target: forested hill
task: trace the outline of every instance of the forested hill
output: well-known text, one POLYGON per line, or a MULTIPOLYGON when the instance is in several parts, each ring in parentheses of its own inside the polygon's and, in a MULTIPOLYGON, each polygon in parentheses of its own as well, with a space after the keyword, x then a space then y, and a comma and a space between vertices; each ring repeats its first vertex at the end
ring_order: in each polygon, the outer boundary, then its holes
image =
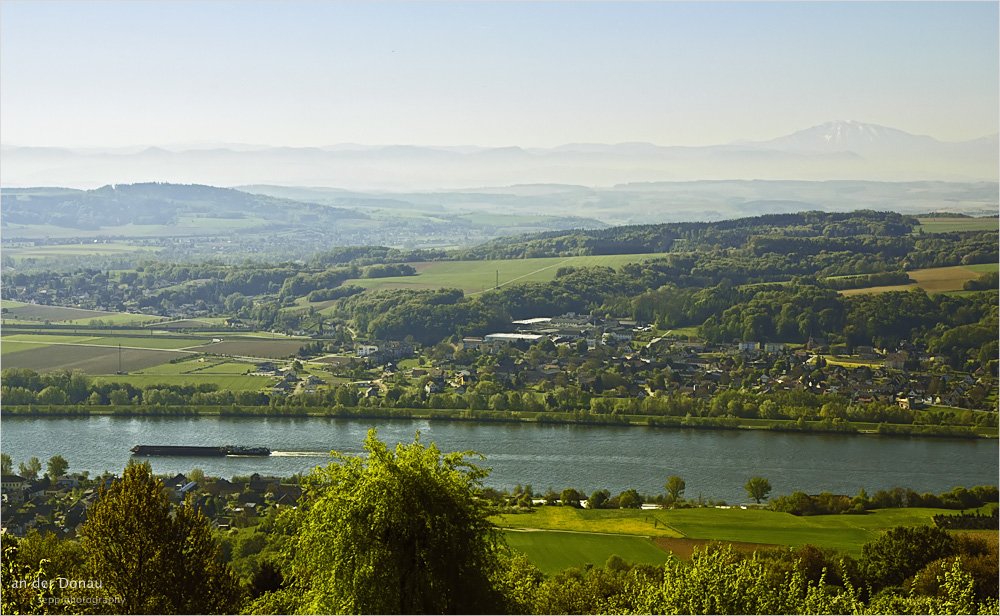
POLYGON ((500 259, 561 256, 632 254, 695 250, 701 248, 735 248, 745 245, 752 236, 791 238, 842 238, 862 236, 899 237, 909 235, 918 223, 916 218, 895 213, 864 210, 846 213, 805 212, 786 214, 773 214, 715 222, 698 222, 627 226, 595 230, 579 230, 504 237, 494 240, 462 253, 462 259, 500 259))
POLYGON ((860 244, 879 238, 883 242, 891 238, 901 238, 896 243, 911 243, 901 239, 910 237, 918 222, 916 218, 896 213, 861 210, 847 213, 804 212, 766 215, 714 222, 694 222, 620 226, 604 229, 560 231, 504 236, 470 249, 453 251, 435 250, 402 251, 382 246, 336 248, 315 256, 314 264, 319 266, 340 265, 356 262, 363 265, 368 263, 449 260, 498 260, 523 258, 703 251, 733 248, 749 248, 755 252, 770 252, 770 242, 786 242, 791 238, 810 238, 808 250, 860 250, 860 244))
POLYGON ((241 226, 305 223, 312 224, 327 224, 347 218, 368 218, 352 210, 246 193, 237 190, 200 185, 185 185, 158 183, 141 183, 125 185, 111 185, 88 191, 64 189, 6 189, 2 190, 4 206, 0 218, 4 224, 44 224, 77 229, 95 229, 128 225, 173 225, 205 223, 204 219, 249 220, 241 226))

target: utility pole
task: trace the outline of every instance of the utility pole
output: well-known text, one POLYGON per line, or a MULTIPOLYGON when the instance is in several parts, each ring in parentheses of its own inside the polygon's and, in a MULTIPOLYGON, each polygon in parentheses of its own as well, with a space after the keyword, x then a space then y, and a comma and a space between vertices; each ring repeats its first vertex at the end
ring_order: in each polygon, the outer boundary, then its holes
POLYGON ((118 346, 118 361, 119 365, 118 374, 122 374, 122 354, 121 343, 119 343, 118 346))
POLYGON ((495 289, 498 289, 499 287, 499 270, 496 270, 496 284, 495 289))

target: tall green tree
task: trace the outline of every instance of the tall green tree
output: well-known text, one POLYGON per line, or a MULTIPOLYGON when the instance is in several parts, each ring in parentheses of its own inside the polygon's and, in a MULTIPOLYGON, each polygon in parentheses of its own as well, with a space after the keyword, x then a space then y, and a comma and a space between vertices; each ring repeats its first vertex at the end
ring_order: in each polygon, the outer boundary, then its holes
POLYGON ((771 492, 772 488, 768 480, 764 477, 756 476, 748 479, 744 487, 749 497, 755 499, 756 504, 760 504, 761 500, 767 497, 767 495, 771 492))
POLYGON ((103 581, 102 591, 111 597, 120 597, 122 602, 101 606, 117 613, 231 613, 238 608, 241 594, 239 581, 222 561, 219 547, 213 540, 207 520, 192 507, 181 505, 171 516, 171 507, 162 482, 153 476, 147 462, 127 466, 122 477, 106 489, 101 487, 98 501, 93 505, 81 533, 83 545, 88 554, 88 569, 93 578, 103 581))
POLYGON ((39 473, 42 467, 41 463, 37 457, 32 457, 26 464, 22 462, 19 465, 18 474, 23 477, 30 480, 37 479, 39 473))
POLYGON ((680 499, 686 487, 685 481, 678 476, 670 476, 665 486, 665 488, 672 502, 675 503, 680 499))
POLYGON ((426 448, 417 437, 413 444, 399 444, 394 451, 380 441, 373 429, 364 441, 367 457, 355 457, 334 453, 338 461, 312 472, 307 485, 311 504, 301 517, 292 547, 291 564, 292 587, 286 596, 292 597, 297 611, 311 613, 490 613, 502 609, 502 594, 494 581, 501 565, 502 540, 488 518, 488 504, 478 498, 486 472, 467 460, 468 453, 442 454, 433 444, 426 448))
POLYGON ((7 475, 13 474, 13 463, 12 459, 8 454, 4 453, 0 453, 0 468, 2 468, 2 474, 7 475))
POLYGON ((56 455, 49 459, 47 466, 47 473, 53 480, 57 477, 65 475, 69 467, 69 463, 60 455, 56 455))

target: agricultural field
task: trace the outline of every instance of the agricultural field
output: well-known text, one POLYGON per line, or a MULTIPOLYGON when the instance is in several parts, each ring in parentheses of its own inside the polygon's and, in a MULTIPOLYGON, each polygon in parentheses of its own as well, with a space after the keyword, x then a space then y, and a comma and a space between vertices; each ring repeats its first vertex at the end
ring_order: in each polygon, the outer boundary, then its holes
POLYGON ((559 267, 566 266, 583 267, 602 266, 616 268, 629 263, 640 262, 665 256, 665 252, 649 254, 615 255, 521 259, 490 261, 462 261, 411 263, 418 273, 413 276, 392 277, 372 279, 354 279, 346 281, 343 285, 357 285, 368 289, 381 288, 439 288, 443 287, 460 288, 468 294, 472 294, 493 288, 496 284, 498 271, 500 286, 520 282, 544 282, 553 280, 559 267))
POLYGON ((143 248, 128 243, 120 242, 107 243, 92 241, 87 243, 26 246, 11 246, 4 249, 4 253, 16 261, 20 261, 26 258, 58 258, 62 257, 116 255, 143 250, 143 248))
POLYGON ((798 516, 761 509, 719 508, 700 508, 669 510, 593 510, 546 506, 535 508, 531 514, 508 515, 493 519, 498 526, 509 529, 528 528, 596 533, 612 533, 654 538, 658 545, 682 554, 696 544, 714 540, 744 544, 798 546, 808 543, 820 547, 834 548, 858 555, 862 545, 874 539, 882 532, 898 525, 932 524, 932 515, 950 512, 948 510, 917 508, 875 510, 865 515, 798 516), (681 539, 701 541, 677 541, 681 539))
POLYGON ((118 375, 102 376, 101 379, 110 382, 128 383, 139 388, 160 384, 173 385, 198 385, 204 383, 215 384, 219 390, 240 391, 257 391, 272 384, 273 380, 269 377, 226 374, 224 373, 215 374, 207 371, 202 373, 175 375, 165 375, 151 374, 149 368, 141 374, 118 375))
POLYGON ((989 218, 969 218, 957 217, 955 218, 917 218, 920 223, 919 229, 926 233, 943 233, 947 232, 997 230, 1000 225, 1000 219, 995 217, 989 218))
POLYGON ((532 563, 547 575, 552 575, 570 567, 581 567, 588 563, 602 567, 611 555, 617 555, 631 563, 647 563, 657 565, 665 563, 671 556, 670 552, 660 548, 653 540, 645 537, 552 531, 516 531, 508 530, 503 533, 508 544, 513 548, 524 553, 532 563))
POLYGON ((272 339, 266 338, 254 339, 240 338, 221 342, 213 344, 200 350, 207 353, 238 356, 269 358, 275 359, 288 357, 295 354, 304 344, 308 343, 309 339, 272 339))
MULTIPOLYGON (((64 307, 27 304, 16 302, 4 301, 2 307, 7 310, 2 314, 6 317, 37 322, 49 321, 54 323, 75 320, 105 319, 122 313, 106 312, 64 307)), ((129 315, 148 320, 149 316, 141 315, 129 315)))
POLYGON ((655 510, 606 509, 580 509, 572 507, 551 506, 535 507, 530 513, 506 515, 494 520, 499 526, 507 528, 526 528, 593 533, 605 533, 650 536, 684 537, 682 533, 669 527, 656 517, 662 512, 655 510))
MULTIPOLYGON (((149 325, 156 324, 161 321, 166 320, 166 317, 152 315, 123 313, 102 313, 105 315, 96 318, 104 324, 119 326, 127 325, 141 327, 145 325, 149 325)), ((62 323, 74 325, 87 326, 95 319, 91 318, 80 318, 64 321, 62 323)))
POLYGON ((64 335, 60 333, 45 334, 41 333, 9 334, 3 337, 3 345, 13 342, 38 345, 74 345, 79 344, 99 346, 130 348, 170 350, 201 346, 210 342, 207 338, 197 339, 182 337, 156 336, 121 336, 85 335, 64 335))
POLYGON ((6 355, 17 352, 27 350, 36 349, 39 347, 35 344, 25 342, 7 341, 5 340, 0 346, 0 354, 6 355))
POLYGON ((850 289, 839 292, 844 295, 851 295, 877 293, 891 291, 907 290, 918 286, 929 293, 937 293, 961 291, 965 282, 976 278, 984 272, 996 271, 1000 268, 1000 264, 982 264, 978 265, 945 267, 916 270, 908 272, 909 277, 917 282, 905 285, 884 286, 856 289, 850 289))
MULTIPOLYGON (((84 344, 46 344, 34 349, 27 349, 4 355, 3 368, 27 368, 41 373, 59 370, 79 370, 92 375, 115 374, 119 369, 119 351, 118 347, 88 345, 84 344)), ((124 348, 120 350, 121 369, 126 372, 155 366, 190 352, 177 350, 147 349, 124 348)))

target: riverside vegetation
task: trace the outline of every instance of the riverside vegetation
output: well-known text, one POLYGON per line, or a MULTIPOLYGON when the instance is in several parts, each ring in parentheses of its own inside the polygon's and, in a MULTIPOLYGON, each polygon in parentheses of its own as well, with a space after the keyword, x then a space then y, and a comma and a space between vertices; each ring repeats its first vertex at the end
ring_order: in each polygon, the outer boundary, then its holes
MULTIPOLYGON (((885 531, 853 552, 811 546, 739 548, 725 542, 697 548, 687 560, 666 555, 662 565, 630 563, 614 555, 601 567, 585 566, 544 576, 530 560, 510 547, 491 517, 507 509, 503 519, 517 518, 534 508, 529 486, 510 496, 484 490, 475 452, 445 454, 417 440, 390 449, 371 431, 362 456, 335 455, 332 463, 296 480, 302 495, 295 505, 273 507, 229 530, 213 531, 205 514, 210 502, 192 493, 173 505, 162 478, 154 477, 146 464, 129 464, 121 479, 100 483, 95 501, 75 538, 33 532, 21 540, 4 533, 4 613, 499 613, 996 613, 997 607, 996 505, 993 509, 994 530, 987 535, 942 529, 935 525, 898 526, 885 531), (34 580, 100 580, 99 584, 31 585, 34 580)), ((698 504, 683 500, 684 480, 670 476, 659 499, 668 518, 698 504)), ((969 506, 996 500, 996 488, 979 487, 935 496, 940 501, 969 506)), ((601 503, 592 494, 586 506, 607 511, 637 506, 646 498, 626 491, 601 503)), ((580 495, 568 488, 544 511, 579 508, 580 495)), ((965 526, 982 516, 943 515, 944 526, 965 526)), ((893 494, 857 501, 864 511, 881 499, 892 506, 893 494)), ((913 508, 927 505, 901 490, 901 503, 913 508)), ((748 496, 760 493, 763 477, 747 481, 748 496)), ((834 517, 819 511, 802 511, 823 520, 834 517)))

